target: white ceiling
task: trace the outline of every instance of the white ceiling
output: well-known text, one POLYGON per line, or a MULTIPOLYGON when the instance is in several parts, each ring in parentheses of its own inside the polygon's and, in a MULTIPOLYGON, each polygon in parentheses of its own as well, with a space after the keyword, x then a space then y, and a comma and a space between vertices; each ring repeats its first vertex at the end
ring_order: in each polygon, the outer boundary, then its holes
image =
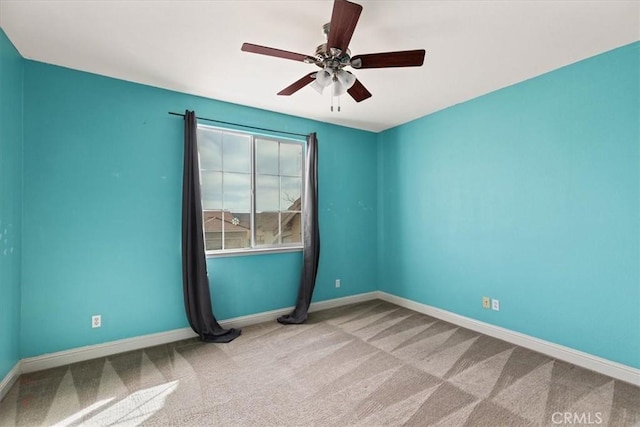
POLYGON ((0 0, 0 25, 25 58, 168 89, 362 129, 380 131, 611 49, 640 40, 640 1, 582 1, 578 0, 514 1, 406 1, 360 0, 363 10, 350 45, 352 55, 425 48, 425 66, 418 68, 367 69, 353 71, 374 97, 357 104, 348 96, 341 97, 342 112, 330 112, 330 94, 320 95, 308 86, 289 97, 276 96, 277 92, 316 68, 305 63, 241 52, 242 42, 248 42, 311 55, 324 40, 322 25, 330 20, 333 1, 273 0, 249 1, 160 1, 0 0))

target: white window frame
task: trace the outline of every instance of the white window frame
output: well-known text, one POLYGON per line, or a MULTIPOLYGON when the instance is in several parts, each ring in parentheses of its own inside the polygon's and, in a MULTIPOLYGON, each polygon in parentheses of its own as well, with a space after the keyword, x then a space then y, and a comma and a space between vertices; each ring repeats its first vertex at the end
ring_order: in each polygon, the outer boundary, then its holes
MULTIPOLYGON (((208 210, 202 208, 203 224, 203 228, 202 232, 205 243, 205 252, 207 257, 220 257, 270 253, 298 252, 303 250, 304 244, 304 216, 305 209, 304 198, 305 184, 304 186, 305 175, 306 141, 298 139, 279 137, 247 132, 220 127, 201 124, 197 124, 198 129, 209 129, 226 133, 238 135, 245 137, 250 137, 251 143, 250 161, 251 165, 250 214, 251 240, 251 247, 247 248, 206 250, 206 239, 204 219, 204 212, 208 210), (274 245, 256 245, 255 239, 256 235, 255 225, 256 207, 256 179, 257 175, 256 164, 256 145, 258 140, 269 140, 287 144, 299 144, 301 147, 301 188, 300 192, 301 202, 301 242, 297 243, 290 243, 274 245)), ((200 157, 198 151, 198 167, 201 187, 202 189, 202 179, 200 163, 200 157)), ((221 236, 224 246, 224 228, 221 236)), ((279 220, 280 236, 282 233, 281 224, 279 220)), ((280 216, 283 211, 277 212, 280 216)), ((201 203, 202 201, 202 191, 201 193, 201 203)))

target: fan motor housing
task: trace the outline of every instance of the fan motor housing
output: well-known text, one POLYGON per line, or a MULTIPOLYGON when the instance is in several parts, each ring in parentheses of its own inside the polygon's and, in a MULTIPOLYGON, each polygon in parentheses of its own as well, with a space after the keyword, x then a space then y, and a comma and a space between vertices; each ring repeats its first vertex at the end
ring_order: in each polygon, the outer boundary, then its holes
POLYGON ((342 53, 340 49, 332 48, 327 48, 327 42, 318 46, 315 53, 317 58, 316 65, 321 68, 329 68, 335 70, 340 69, 349 64, 351 57, 349 48, 346 53, 342 53))

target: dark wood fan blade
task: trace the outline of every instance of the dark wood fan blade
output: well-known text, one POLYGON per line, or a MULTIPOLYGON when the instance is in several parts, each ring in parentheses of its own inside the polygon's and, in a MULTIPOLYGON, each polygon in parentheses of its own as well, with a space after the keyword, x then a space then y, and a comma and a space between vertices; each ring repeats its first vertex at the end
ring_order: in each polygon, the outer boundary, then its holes
POLYGON ((312 76, 316 73, 312 72, 292 84, 279 92, 278 95, 289 96, 296 92, 305 86, 313 82, 316 79, 312 76))
POLYGON ((356 69, 373 68, 403 67, 422 66, 424 62, 425 50, 415 50, 392 52, 369 54, 354 56, 351 60, 351 66, 356 69))
POLYGON ((335 0, 330 24, 327 45, 330 48, 335 48, 339 49, 344 53, 347 49, 362 10, 362 6, 345 0, 335 0))
POLYGON ((348 91, 348 92, 356 102, 360 102, 371 97, 372 95, 362 84, 357 78, 354 84, 348 91))
POLYGON ((247 52, 288 59, 296 61, 304 61, 307 56, 302 54, 287 51, 253 44, 247 43, 243 43, 241 50, 247 52))

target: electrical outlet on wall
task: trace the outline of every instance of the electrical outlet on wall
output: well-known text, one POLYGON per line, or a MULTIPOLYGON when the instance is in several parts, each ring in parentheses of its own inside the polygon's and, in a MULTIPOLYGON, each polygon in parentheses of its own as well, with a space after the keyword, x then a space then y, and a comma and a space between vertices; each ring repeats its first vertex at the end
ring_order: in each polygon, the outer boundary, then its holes
POLYGON ((495 299, 492 299, 492 310, 497 311, 501 310, 500 309, 500 305, 499 300, 495 299))
POLYGON ((483 297, 482 300, 482 307, 485 309, 489 309, 491 306, 490 300, 491 301, 489 297, 483 297))
POLYGON ((340 288, 341 286, 341 281, 340 279, 336 279, 335 282, 335 288, 340 288))
POLYGON ((96 315, 92 316, 92 328, 100 328, 101 326, 101 315, 96 315))

